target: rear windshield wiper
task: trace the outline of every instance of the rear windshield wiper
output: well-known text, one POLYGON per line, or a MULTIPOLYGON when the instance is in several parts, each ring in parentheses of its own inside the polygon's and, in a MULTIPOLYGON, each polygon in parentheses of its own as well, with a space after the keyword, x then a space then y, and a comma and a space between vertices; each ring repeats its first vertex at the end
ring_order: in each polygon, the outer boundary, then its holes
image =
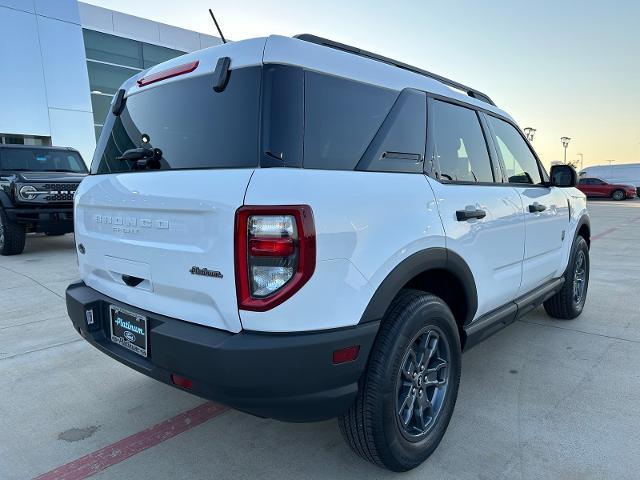
POLYGON ((162 156, 161 150, 157 148, 152 149, 142 147, 144 148, 136 148, 127 150, 120 156, 115 158, 116 160, 123 161, 129 161, 134 162, 136 167, 140 169, 144 169, 148 168, 153 169, 160 169, 160 159, 162 156))

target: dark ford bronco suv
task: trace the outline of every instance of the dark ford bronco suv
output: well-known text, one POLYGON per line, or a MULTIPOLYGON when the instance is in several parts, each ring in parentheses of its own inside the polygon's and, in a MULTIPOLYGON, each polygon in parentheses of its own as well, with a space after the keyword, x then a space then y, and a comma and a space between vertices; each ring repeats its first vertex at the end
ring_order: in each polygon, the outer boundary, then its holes
POLYGON ((25 243, 25 235, 29 232, 42 232, 48 235, 62 235, 73 231, 73 200, 76 189, 88 172, 80 153, 70 148, 15 145, 0 145, 0 255, 14 255, 22 253, 25 243))

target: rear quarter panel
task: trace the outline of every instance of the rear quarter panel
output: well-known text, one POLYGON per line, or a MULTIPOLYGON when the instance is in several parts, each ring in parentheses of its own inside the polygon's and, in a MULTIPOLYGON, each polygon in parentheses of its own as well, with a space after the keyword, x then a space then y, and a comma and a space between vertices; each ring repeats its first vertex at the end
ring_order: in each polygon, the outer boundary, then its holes
POLYGON ((251 180, 245 199, 245 205, 279 205, 308 204, 313 210, 317 239, 317 258, 316 269, 311 279, 291 298, 282 304, 266 312, 240 311, 243 328, 251 330, 280 332, 289 331, 303 331, 343 327, 357 324, 377 288, 396 265, 417 251, 433 247, 444 247, 443 231, 433 194, 424 176, 420 174, 387 173, 270 168, 256 170, 251 180))

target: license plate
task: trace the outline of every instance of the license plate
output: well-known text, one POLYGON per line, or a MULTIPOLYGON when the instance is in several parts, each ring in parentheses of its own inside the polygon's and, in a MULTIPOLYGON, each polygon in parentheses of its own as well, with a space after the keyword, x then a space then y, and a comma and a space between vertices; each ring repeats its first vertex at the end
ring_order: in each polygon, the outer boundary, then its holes
POLYGON ((110 305, 110 312, 111 341, 144 357, 147 357, 147 317, 128 311, 116 306, 110 305))

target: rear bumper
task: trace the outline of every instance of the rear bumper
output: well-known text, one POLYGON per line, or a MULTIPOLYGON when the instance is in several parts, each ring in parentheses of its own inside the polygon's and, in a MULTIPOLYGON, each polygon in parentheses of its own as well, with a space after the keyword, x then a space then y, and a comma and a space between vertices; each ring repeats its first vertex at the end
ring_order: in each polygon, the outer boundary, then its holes
POLYGON ((73 206, 62 208, 20 208, 6 209, 7 217, 9 221, 28 226, 30 231, 37 232, 44 232, 67 233, 73 232, 73 206))
POLYGON ((216 401, 255 415, 296 422, 320 421, 340 415, 351 405, 355 398, 360 377, 364 370, 378 327, 378 323, 370 323, 344 329, 311 333, 270 334, 245 331, 235 334, 147 312, 111 299, 81 283, 69 285, 66 294, 67 310, 75 328, 92 345, 123 364, 171 386, 171 372, 193 380, 193 388, 188 391, 204 398, 216 401), (144 358, 110 341, 108 311, 111 303, 148 317, 149 356, 144 358), (335 365, 332 361, 332 351, 353 345, 360 345, 360 352, 356 361, 335 365), (93 308, 95 324, 89 329, 85 321, 85 311, 93 308))

